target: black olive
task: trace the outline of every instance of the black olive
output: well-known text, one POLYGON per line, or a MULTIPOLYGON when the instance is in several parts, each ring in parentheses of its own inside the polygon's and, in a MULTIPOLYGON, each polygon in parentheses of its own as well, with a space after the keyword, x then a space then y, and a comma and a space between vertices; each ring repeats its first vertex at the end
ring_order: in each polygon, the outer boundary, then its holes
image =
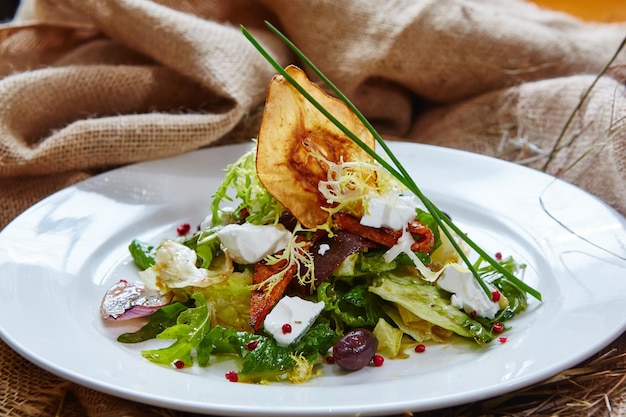
POLYGON ((369 364, 375 355, 378 345, 378 341, 374 335, 369 330, 360 328, 349 331, 333 346, 333 358, 335 363, 343 369, 351 371, 359 370, 369 364))

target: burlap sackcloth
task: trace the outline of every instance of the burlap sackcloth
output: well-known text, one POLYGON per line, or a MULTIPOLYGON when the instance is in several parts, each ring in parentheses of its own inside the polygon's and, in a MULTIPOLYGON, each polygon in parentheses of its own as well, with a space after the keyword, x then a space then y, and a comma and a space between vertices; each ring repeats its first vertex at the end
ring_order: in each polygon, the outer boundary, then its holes
MULTIPOLYGON (((579 185, 626 215, 626 50, 613 57, 626 35, 626 23, 596 24, 582 21, 518 0, 406 0, 402 1, 258 0, 31 0, 23 3, 15 20, 0 26, 0 219, 1 227, 35 202, 57 190, 112 167, 252 138, 255 134, 266 87, 274 71, 242 36, 238 24, 245 24, 284 65, 297 61, 262 25, 265 18, 281 28, 364 112, 385 136, 469 150, 529 165, 579 185)), ((511 404, 525 401, 535 414, 588 415, 593 404, 599 415, 626 413, 625 336, 579 368, 584 376, 574 381, 574 371, 552 382, 494 400, 438 411, 438 415, 514 414, 511 404), (572 403, 572 396, 584 394, 587 407, 572 403)), ((73 384, 33 366, 0 342, 0 416, 156 416, 184 414, 123 401, 73 384)))

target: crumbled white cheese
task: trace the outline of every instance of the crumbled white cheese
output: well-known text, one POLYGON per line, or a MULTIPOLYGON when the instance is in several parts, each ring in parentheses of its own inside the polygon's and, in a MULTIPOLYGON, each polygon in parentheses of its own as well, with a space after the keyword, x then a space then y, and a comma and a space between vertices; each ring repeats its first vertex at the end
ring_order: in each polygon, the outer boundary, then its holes
POLYGON ((324 302, 313 302, 305 300, 299 297, 292 297, 286 296, 281 299, 267 316, 264 321, 264 329, 273 336, 279 346, 287 346, 296 341, 301 335, 307 331, 324 308, 324 302), (284 326, 287 324, 291 327, 287 330, 284 326))
POLYGON ((226 249, 233 260, 238 263, 250 264, 258 262, 266 256, 280 251, 288 245, 291 238, 292 234, 281 225, 256 225, 246 223, 242 224, 230 224, 225 226, 216 233, 221 242, 222 246, 226 249))
POLYGON ((443 270, 433 271, 423 264, 423 263, 411 249, 412 245, 415 241, 412 235, 405 229, 395 245, 388 249, 383 255, 383 259, 388 263, 392 262, 394 259, 402 253, 405 253, 411 260, 423 279, 430 282, 434 282, 441 274, 443 270))
POLYGON ((330 251, 330 246, 327 244, 322 244, 319 246, 318 253, 318 254, 323 256, 329 249, 330 251))
POLYGON ((209 270, 195 267, 197 258, 196 252, 186 246, 172 240, 167 240, 160 245, 155 254, 155 265, 147 270, 140 272, 140 276, 146 285, 151 288, 162 286, 156 284, 159 279, 162 284, 169 288, 182 288, 188 286, 194 286, 203 287, 207 285, 207 279, 209 275, 209 270))
POLYGON ((462 309, 469 314, 475 312, 477 316, 493 319, 500 308, 499 302, 495 302, 486 294, 470 271, 460 269, 451 264, 445 270, 442 276, 438 279, 437 284, 440 288, 453 294, 451 298, 451 303, 455 306, 462 309))
POLYGON ((410 248, 415 241, 411 234, 405 229, 402 234, 398 239, 395 245, 390 248, 384 253, 383 257, 386 263, 390 263, 399 255, 402 253, 405 253, 410 256, 413 254, 412 259, 416 258, 416 257, 410 248))
POLYGON ((413 196, 405 196, 397 195, 381 196, 370 196, 367 200, 367 211, 362 217, 360 221, 362 225, 379 228, 380 227, 387 227, 396 230, 403 229, 416 215, 416 209, 419 205, 418 200, 413 196))

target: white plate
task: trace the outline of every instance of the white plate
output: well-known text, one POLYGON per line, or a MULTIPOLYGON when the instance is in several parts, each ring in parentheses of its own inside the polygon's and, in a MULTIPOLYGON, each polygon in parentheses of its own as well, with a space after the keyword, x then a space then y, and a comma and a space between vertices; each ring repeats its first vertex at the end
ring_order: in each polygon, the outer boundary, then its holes
POLYGON ((428 346, 427 351, 403 360, 387 360, 382 367, 368 367, 353 374, 341 374, 328 365, 323 375, 304 385, 254 385, 227 382, 223 374, 236 366, 228 361, 203 369, 195 367, 179 371, 151 364, 138 354, 145 346, 124 346, 115 341, 116 335, 128 329, 128 324, 106 325, 99 317, 99 303, 106 289, 120 278, 137 279, 125 247, 134 238, 155 241, 162 237, 174 236, 176 227, 183 222, 198 224, 208 212, 212 193, 222 179, 223 169, 249 148, 248 144, 209 149, 110 171, 66 189, 33 206, 0 233, 0 335, 18 353, 44 369, 82 385, 120 397, 179 410, 222 415, 276 416, 281 415, 374 415, 426 410, 484 399, 532 385, 580 362, 618 338, 626 328, 624 305, 626 301, 626 222, 622 217, 589 194, 553 178, 513 164, 465 152, 406 143, 390 143, 424 192, 487 250, 511 254, 529 265, 524 279, 543 293, 543 304, 532 299, 530 309, 513 321, 507 342, 478 347, 468 343, 428 346))

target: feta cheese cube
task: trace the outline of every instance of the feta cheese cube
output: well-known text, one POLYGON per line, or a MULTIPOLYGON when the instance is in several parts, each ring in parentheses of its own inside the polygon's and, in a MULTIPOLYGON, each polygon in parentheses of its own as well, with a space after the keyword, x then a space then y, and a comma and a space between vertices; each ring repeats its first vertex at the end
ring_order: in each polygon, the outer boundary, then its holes
POLYGON ((230 224, 225 226, 217 233, 222 245, 228 252, 230 256, 235 262, 245 264, 250 264, 258 262, 268 255, 278 252, 283 249, 289 244, 292 234, 281 225, 256 225, 246 223, 242 224, 230 224))
POLYGON ((303 334, 307 331, 324 308, 324 302, 313 302, 305 300, 299 297, 295 297, 284 296, 276 305, 266 317, 264 321, 264 329, 273 336, 279 346, 287 346, 294 342, 303 334), (287 324, 290 327, 283 327, 287 324))
POLYGON ((469 314, 475 312, 478 316, 493 319, 500 308, 499 302, 495 302, 486 294, 470 271, 460 269, 451 264, 445 270, 442 276, 438 279, 437 284, 441 289, 452 293, 451 301, 452 305, 462 309, 469 314))
POLYGON ((416 209, 419 205, 415 197, 409 196, 391 195, 393 196, 377 196, 368 199, 368 210, 361 218, 360 223, 365 226, 376 227, 387 227, 396 230, 402 230, 416 215, 416 209))

